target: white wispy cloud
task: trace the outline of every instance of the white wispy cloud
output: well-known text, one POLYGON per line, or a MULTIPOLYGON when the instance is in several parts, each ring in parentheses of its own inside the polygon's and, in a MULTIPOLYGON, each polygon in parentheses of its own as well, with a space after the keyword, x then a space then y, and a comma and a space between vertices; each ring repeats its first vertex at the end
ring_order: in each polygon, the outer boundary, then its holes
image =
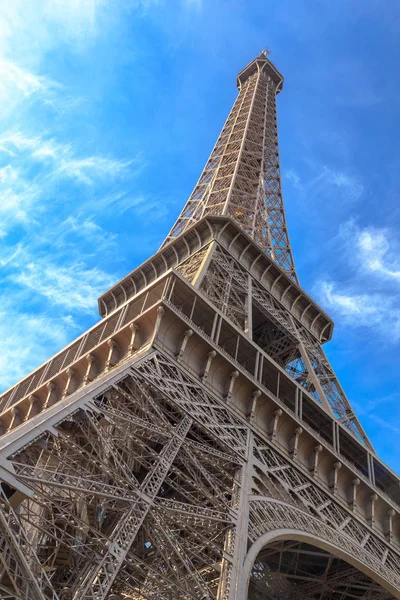
MULTIPOLYGON (((23 66, 18 60, 14 60, 3 55, 0 49, 0 100, 2 108, 0 120, 4 121, 11 117, 12 113, 24 103, 28 101, 32 103, 38 102, 46 106, 54 106, 58 97, 60 98, 60 105, 65 102, 65 91, 61 85, 50 77, 23 66), (61 92, 64 91, 64 99, 61 92)), ((2 29, 0 20, 0 36, 2 29)))
POLYGON ((321 167, 314 165, 312 171, 318 171, 316 175, 306 180, 302 179, 298 173, 293 169, 284 170, 284 178, 288 180, 295 189, 301 192, 302 196, 306 199, 320 200, 328 197, 335 197, 335 201, 346 201, 355 202, 361 197, 364 191, 364 187, 359 178, 343 171, 326 165, 321 167))
POLYGON ((3 268, 8 266, 6 265, 12 264, 18 261, 19 255, 23 253, 23 249, 22 244, 18 243, 20 244, 7 246, 3 243, 0 247, 0 267, 3 268))
POLYGON ((400 339, 400 299, 398 293, 398 284, 400 280, 400 269, 398 249, 395 232, 385 228, 369 227, 361 228, 351 219, 343 224, 335 242, 342 253, 337 254, 339 262, 343 261, 346 267, 342 279, 337 281, 321 280, 315 285, 315 291, 321 303, 335 316, 348 325, 373 329, 378 333, 384 334, 386 339, 397 343, 400 339))
POLYGON ((97 244, 106 242, 108 244, 112 242, 115 238, 115 235, 107 232, 94 221, 93 217, 81 214, 76 215, 78 216, 71 216, 67 218, 59 229, 56 234, 58 240, 66 236, 70 236, 71 234, 76 233, 97 244))
POLYGON ((365 268, 382 277, 394 280, 400 283, 400 268, 399 253, 391 248, 390 241, 395 239, 394 233, 385 229, 373 228, 368 228, 360 231, 357 238, 357 244, 360 251, 360 259, 365 268))
POLYGON ((19 175, 17 171, 14 171, 15 180, 11 181, 6 179, 0 182, 0 226, 5 236, 16 223, 33 223, 35 219, 35 214, 34 207, 39 197, 40 192, 36 182, 26 180, 19 175))
POLYGON ((304 187, 302 183, 301 179, 298 173, 293 169, 288 169, 284 171, 284 175, 285 179, 291 183, 293 187, 301 191, 302 192, 304 191, 304 187))
POLYGON ((62 111, 67 107, 76 103, 77 99, 70 98, 67 89, 46 72, 46 60, 53 50, 62 45, 76 53, 88 47, 108 26, 110 10, 114 16, 121 11, 112 0, 28 0, 13 0, 9 2, 2 2, 0 8, 0 98, 2 109, 0 121, 10 117, 12 113, 21 103, 36 102, 52 108, 56 112, 62 111))
POLYGON ((134 195, 126 191, 119 191, 96 199, 96 204, 99 210, 117 210, 121 214, 129 211, 137 218, 149 219, 153 222, 164 219, 168 212, 168 201, 162 202, 159 197, 149 197, 143 194, 134 195))
POLYGON ((396 392, 369 399, 365 406, 367 410, 375 409, 379 406, 388 405, 398 405, 400 398, 400 392, 396 392))
POLYGON ((91 313, 95 310, 97 299, 115 281, 115 277, 108 274, 98 268, 88 268, 82 263, 76 262, 66 266, 55 263, 50 257, 21 265, 21 270, 12 277, 13 282, 35 291, 48 299, 54 305, 59 305, 70 311, 78 312, 83 311, 91 313))
POLYGON ((66 43, 76 43, 77 38, 82 38, 82 43, 89 43, 91 37, 98 33, 98 23, 99 13, 109 8, 113 1, 105 0, 32 0, 28 3, 24 0, 13 0, 13 2, 2 3, 0 14, 0 31, 1 35, 0 52, 9 53, 15 50, 15 40, 20 41, 19 52, 22 57, 36 59, 61 42, 66 43), (29 46, 29 37, 32 41, 29 46))
POLYGON ((90 264, 90 256, 82 249, 93 244, 97 251, 107 251, 106 244, 112 245, 113 241, 91 217, 69 216, 62 225, 54 224, 54 229, 48 228, 44 239, 39 235, 25 236, 22 243, 8 246, 0 242, 0 266, 2 278, 2 289, 7 290, 0 298, 0 338, 2 342, 2 353, 0 359, 0 391, 6 388, 61 348, 83 329, 81 321, 88 317, 92 323, 97 311, 97 298, 118 279, 117 275, 90 264))
POLYGON ((132 160, 122 161, 100 156, 91 156, 83 158, 68 158, 67 156, 62 160, 55 161, 58 165, 52 175, 55 177, 66 177, 78 180, 86 184, 91 185, 96 181, 105 179, 111 177, 113 178, 121 174, 132 164, 132 160))
POLYGON ((36 75, 22 68, 16 64, 5 59, 0 59, 0 100, 3 106, 10 100, 15 101, 37 94, 44 98, 54 90, 60 88, 59 84, 44 76, 36 75))
POLYGON ((19 174, 18 170, 14 168, 10 165, 6 165, 6 166, 0 168, 0 183, 3 184, 11 184, 18 180, 19 176, 19 174))
POLYGON ((74 40, 83 36, 94 35, 98 32, 96 31, 97 24, 96 19, 99 9, 110 3, 105 0, 44 0, 43 16, 52 24, 58 26, 65 36, 74 40))
POLYGON ((91 185, 95 180, 114 177, 123 173, 135 162, 136 166, 135 174, 142 166, 139 156, 129 160, 119 160, 112 158, 98 155, 86 156, 78 156, 71 144, 58 142, 53 139, 40 136, 33 137, 18 131, 9 131, 0 136, 0 151, 14 158, 18 156, 22 159, 29 159, 42 164, 47 176, 53 178, 64 177, 78 180, 83 183, 91 185))
POLYGON ((59 350, 68 342, 71 335, 75 332, 76 328, 71 320, 66 318, 57 318, 35 314, 36 313, 16 310, 12 302, 3 296, 0 300, 0 335, 3 351, 0 355, 0 390, 4 390, 48 358, 50 354, 59 350))
POLYGON ((18 153, 29 152, 34 158, 43 159, 50 157, 56 159, 58 154, 63 155, 71 150, 68 144, 57 143, 51 138, 45 139, 41 136, 33 136, 17 130, 9 130, 0 135, 0 151, 14 157, 18 153))
POLYGON ((316 287, 316 292, 319 297, 322 304, 343 323, 349 325, 356 327, 367 327, 389 335, 389 339, 397 342, 400 338, 400 307, 397 303, 395 298, 389 297, 383 294, 375 293, 362 293, 354 287, 346 287, 341 284, 325 281, 320 281, 316 287))
POLYGON ((26 262, 35 262, 37 256, 46 252, 46 248, 51 247, 54 263, 64 266, 66 262, 73 263, 83 261, 88 262, 88 259, 100 254, 104 257, 115 254, 118 239, 117 235, 101 227, 92 215, 79 211, 74 215, 70 215, 60 223, 55 223, 51 230, 46 231, 46 244, 44 250, 40 236, 31 237, 28 250, 24 248, 26 262))
POLYGON ((351 257, 351 264, 357 267, 357 271, 374 278, 374 280, 381 280, 381 284, 385 283, 390 284, 400 283, 400 246, 396 230, 383 227, 372 226, 360 227, 355 219, 351 218, 345 222, 340 226, 337 238, 337 243, 346 250, 347 255, 351 257))
MULTIPOLYGON (((122 187, 124 179, 136 177, 144 165, 140 155, 126 161, 99 155, 84 155, 75 150, 73 146, 43 135, 27 135, 20 131, 8 131, 0 136, 0 203, 1 231, 3 236, 17 224, 22 224, 26 227, 31 227, 41 214, 48 212, 53 207, 55 191, 62 180, 69 180, 76 186, 83 185, 98 188, 105 185, 107 190, 118 184, 121 197, 126 194, 122 187)), ((78 212, 83 213, 90 212, 96 209, 95 201, 92 206, 90 198, 83 195, 77 206, 78 212)), ((74 223, 75 230, 80 226, 88 232, 88 222, 84 219, 74 223)), ((117 203, 113 209, 118 210, 117 203)))
POLYGON ((387 419, 383 418, 374 412, 370 411, 367 416, 373 421, 380 427, 391 432, 393 435, 393 433, 397 436, 397 440, 400 433, 400 427, 391 421, 387 419))

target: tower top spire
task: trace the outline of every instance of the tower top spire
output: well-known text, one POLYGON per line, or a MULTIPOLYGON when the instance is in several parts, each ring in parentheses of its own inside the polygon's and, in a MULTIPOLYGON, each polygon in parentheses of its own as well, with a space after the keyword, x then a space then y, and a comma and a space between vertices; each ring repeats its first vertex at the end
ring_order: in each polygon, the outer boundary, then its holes
POLYGON ((248 78, 256 73, 262 71, 274 81, 276 86, 275 93, 277 94, 282 90, 283 84, 283 77, 269 58, 271 51, 267 48, 266 48, 240 72, 237 77, 237 86, 240 90, 248 78))

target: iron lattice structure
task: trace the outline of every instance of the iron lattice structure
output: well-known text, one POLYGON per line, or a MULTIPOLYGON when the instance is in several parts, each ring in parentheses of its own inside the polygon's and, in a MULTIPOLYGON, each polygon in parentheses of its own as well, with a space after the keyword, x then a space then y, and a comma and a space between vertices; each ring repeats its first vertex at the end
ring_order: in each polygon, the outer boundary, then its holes
POLYGON ((208 214, 229 216, 235 220, 276 262, 297 283, 297 278, 287 230, 281 185, 276 103, 276 95, 282 90, 283 78, 263 53, 239 74, 237 80, 239 94, 197 184, 177 221, 166 239, 165 244, 178 236, 195 222, 208 214))
POLYGON ((99 299, 101 321, 0 397, 0 545, 0 599, 43 600, 289 600, 400 599, 400 490, 398 477, 379 460, 354 413, 321 347, 332 336, 332 321, 299 286, 290 249, 281 194, 275 100, 284 80, 264 53, 238 75, 239 95, 197 186, 160 251, 99 299))

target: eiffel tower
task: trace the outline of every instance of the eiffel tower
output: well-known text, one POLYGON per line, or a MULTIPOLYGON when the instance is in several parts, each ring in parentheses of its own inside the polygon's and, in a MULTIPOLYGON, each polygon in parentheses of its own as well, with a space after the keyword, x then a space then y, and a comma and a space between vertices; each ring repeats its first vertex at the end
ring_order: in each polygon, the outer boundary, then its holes
POLYGON ((331 338, 333 322, 299 285, 288 236, 282 197, 275 97, 282 91, 283 79, 264 51, 237 76, 238 96, 192 195, 159 251, 98 299, 101 321, 1 396, 0 599, 39 600, 287 600, 400 599, 400 490, 398 477, 378 458, 321 347, 331 338))

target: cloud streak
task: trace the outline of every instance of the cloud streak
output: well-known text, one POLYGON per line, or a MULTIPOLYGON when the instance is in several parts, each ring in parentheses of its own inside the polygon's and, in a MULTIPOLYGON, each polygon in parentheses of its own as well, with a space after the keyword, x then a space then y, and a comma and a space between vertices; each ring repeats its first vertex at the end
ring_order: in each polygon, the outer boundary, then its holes
MULTIPOLYGON (((127 193, 122 189, 126 182, 137 176, 143 166, 140 157, 124 160, 98 155, 79 155, 70 143, 65 143, 43 136, 27 135, 20 131, 9 131, 0 136, 0 215, 1 219, 0 234, 3 238, 18 225, 23 225, 25 229, 32 230, 40 215, 47 214, 50 219, 59 217, 59 213, 54 215, 54 206, 59 202, 57 189, 64 182, 73 184, 76 195, 76 189, 83 186, 92 188, 91 195, 101 188, 112 191, 117 185, 122 196, 127 193)), ((82 199, 76 202, 76 213, 89 213, 96 208, 87 194, 82 194, 82 199)), ((115 205, 114 210, 119 208, 115 205)), ((77 222, 75 228, 79 227, 77 222)))
POLYGON ((364 186, 357 177, 338 169, 331 167, 325 165, 319 168, 315 164, 312 169, 315 173, 318 169, 318 173, 305 180, 299 174, 295 169, 289 169, 284 172, 284 177, 301 195, 306 201, 315 200, 321 201, 329 197, 334 198, 336 202, 357 202, 363 194, 364 190, 364 186))
POLYGON ((390 246, 390 239, 395 239, 392 232, 392 236, 387 229, 370 228, 361 231, 356 239, 358 247, 360 251, 360 261, 366 269, 378 276, 387 279, 400 283, 400 264, 398 260, 398 253, 393 251, 390 246))
POLYGON ((18 131, 8 131, 0 137, 0 152, 14 158, 18 156, 21 161, 25 161, 26 167, 29 160, 41 164, 43 169, 47 170, 47 176, 52 178, 65 177, 78 180, 83 183, 91 185, 95 180, 122 175, 134 163, 139 164, 139 157, 128 160, 117 160, 112 158, 96 155, 78 157, 71 144, 57 142, 52 138, 34 137, 28 136, 18 131))
POLYGON ((0 389, 5 389, 24 376, 31 370, 46 360, 51 352, 56 352, 64 346, 74 332, 74 327, 65 319, 58 319, 47 316, 42 316, 32 313, 25 313, 13 310, 10 304, 2 302, 2 309, 0 313, 0 335, 4 351, 0 354, 0 389))
POLYGON ((0 360, 0 388, 4 389, 70 341, 71 337, 80 332, 87 321, 91 324, 95 316, 98 296, 118 278, 117 267, 98 266, 93 259, 93 250, 108 252, 113 248, 114 236, 103 229, 96 219, 94 198, 101 188, 101 194, 112 193, 116 187, 123 191, 125 181, 130 181, 143 162, 136 157, 119 159, 92 149, 94 144, 82 137, 69 134, 75 116, 67 111, 84 110, 82 97, 73 94, 68 83, 62 81, 65 70, 61 64, 56 69, 58 81, 49 73, 50 57, 62 46, 65 57, 68 50, 76 55, 84 51, 103 30, 99 25, 112 0, 33 0, 27 4, 24 0, 3 3, 0 12, 0 99, 2 106, 0 144, 0 264, 4 294, 0 298, 0 334, 3 350, 0 360))
POLYGON ((60 85, 54 81, 44 76, 37 75, 22 68, 15 63, 4 59, 0 59, 0 100, 3 106, 23 100, 35 95, 44 101, 49 100, 55 91, 60 89, 60 85))
POLYGON ((74 263, 63 267, 46 259, 24 264, 21 271, 12 278, 14 282, 40 294, 49 300, 51 304, 61 306, 72 312, 80 312, 93 313, 98 297, 113 284, 115 278, 98 268, 89 269, 82 263, 74 263))
POLYGON ((395 233, 386 228, 369 227, 361 228, 351 219, 341 227, 336 242, 343 254, 338 258, 345 262, 347 277, 337 281, 322 279, 315 286, 315 291, 321 302, 329 311, 347 325, 372 329, 393 343, 400 342, 400 301, 398 293, 398 285, 400 281, 400 268, 395 233))
POLYGON ((11 301, 2 295, 0 299, 0 337, 2 341, 3 351, 0 355, 0 389, 5 389, 24 376, 31 370, 47 359, 50 353, 55 353, 65 345, 76 332, 76 324, 70 319, 62 317, 57 318, 47 315, 39 315, 34 312, 16 310, 11 301))
POLYGON ((347 288, 341 284, 322 280, 316 285, 316 292, 322 304, 345 324, 354 327, 372 328, 393 342, 398 342, 400 339, 400 307, 397 303, 395 298, 376 293, 361 293, 355 286, 347 288))

